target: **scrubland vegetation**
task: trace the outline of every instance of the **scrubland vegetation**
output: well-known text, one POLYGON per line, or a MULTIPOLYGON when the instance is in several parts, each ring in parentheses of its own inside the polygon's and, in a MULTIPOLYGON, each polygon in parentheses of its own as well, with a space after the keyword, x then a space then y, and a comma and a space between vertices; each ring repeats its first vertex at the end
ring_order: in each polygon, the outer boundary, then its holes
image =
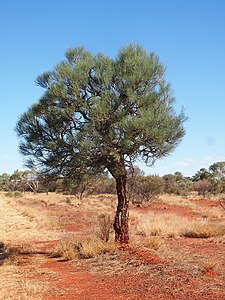
MULTIPOLYGON (((51 295, 60 291, 51 280, 53 270, 42 268, 43 261, 55 261, 59 266, 61 262, 71 262, 73 266, 85 267, 87 272, 112 276, 134 272, 152 280, 149 276, 150 269, 154 266, 159 266, 163 268, 166 276, 167 269, 180 270, 187 276, 194 278, 200 276, 201 284, 211 286, 214 293, 218 293, 222 300, 222 287, 215 287, 214 276, 208 282, 202 274, 213 274, 220 283, 225 279, 223 253, 225 247, 225 194, 221 193, 214 195, 212 192, 205 197, 196 191, 191 191, 182 195, 165 193, 165 179, 155 176, 145 176, 141 174, 135 182, 135 177, 130 177, 132 181, 130 211, 129 215, 130 241, 129 247, 125 250, 114 242, 113 221, 117 198, 113 187, 109 190, 111 179, 107 178, 98 178, 94 181, 90 181, 81 197, 78 188, 74 196, 56 188, 63 186, 53 183, 57 192, 41 192, 41 188, 47 188, 39 184, 40 192, 25 191, 19 188, 19 181, 16 189, 17 193, 6 191, 1 192, 2 201, 8 211, 1 222, 1 230, 0 259, 2 274, 5 278, 13 273, 17 281, 3 280, 1 299, 48 299, 46 295, 51 295), (146 186, 148 179, 155 182, 148 193, 146 186), (44 274, 48 279, 45 285, 41 280, 40 274, 44 274), (95 183, 99 190, 96 194, 93 187, 95 183), (30 280, 28 274, 32 274, 34 280, 30 280), (14 227, 10 228, 9 224, 14 221, 14 227), (131 268, 132 263, 136 265, 135 269, 131 268), (142 196, 147 193, 151 198, 142 196), (109 193, 100 193, 106 189, 109 193), (28 272, 28 265, 33 271, 28 272)), ((73 279, 74 274, 65 269, 65 273, 73 279)), ((185 290, 182 296, 177 294, 176 299, 185 299, 185 290)), ((141 292, 136 291, 136 297, 141 292)), ((175 173, 174 178, 180 175, 175 173)))
MULTIPOLYGON (((225 192, 225 162, 217 162, 210 166, 208 170, 201 168, 196 174, 191 177, 184 177, 181 172, 176 172, 173 174, 168 174, 161 177, 157 175, 145 175, 143 171, 136 166, 128 170, 128 189, 130 202, 135 203, 147 201, 151 201, 156 196, 163 193, 185 196, 189 196, 191 192, 196 191, 200 195, 204 197, 209 197, 217 195, 223 200, 222 194, 225 192)), ((81 180, 51 178, 38 173, 34 169, 22 171, 17 170, 12 174, 5 174, 0 175, 0 190, 7 192, 6 196, 21 197, 22 193, 32 191, 35 193, 46 192, 46 193, 51 192, 63 193, 69 195, 75 195, 82 200, 83 195, 116 194, 115 180, 107 175, 87 175, 81 180)), ((67 200, 69 202, 69 196, 67 200)))
MULTIPOLYGON (((0 259, 2 274, 6 279, 12 273, 19 276, 15 282, 3 281, 2 290, 4 294, 5 286, 11 287, 9 294, 3 295, 0 299, 44 299, 48 293, 53 293, 51 281, 44 285, 39 279, 34 281, 27 280, 25 257, 30 267, 34 268, 33 263, 39 268, 38 272, 46 274, 50 271, 41 270, 38 260, 49 260, 68 261, 75 265, 83 265, 93 272, 99 274, 103 269, 106 274, 113 273, 130 272, 131 266, 126 262, 124 272, 124 251, 114 243, 113 220, 116 203, 116 194, 84 194, 82 198, 78 195, 70 195, 52 192, 46 193, 21 192, 16 194, 5 192, 1 192, 2 197, 7 205, 6 208, 13 208, 1 221, 1 230, 0 259), (55 241, 46 251, 39 245, 40 241, 55 241), (21 265, 25 268, 22 274, 18 275, 21 265), (9 219, 13 215, 13 221, 9 219)), ((140 201, 140 198, 133 198, 130 207, 129 223, 130 227, 130 247, 136 251, 140 251, 134 259, 132 252, 128 254, 128 261, 132 262, 137 259, 135 272, 147 275, 149 271, 148 266, 152 268, 152 263, 140 263, 145 254, 158 258, 165 262, 164 269, 169 263, 173 270, 180 269, 194 278, 198 275, 201 280, 202 274, 214 274, 207 285, 212 285, 212 289, 222 294, 217 299, 223 299, 222 293, 223 285, 215 286, 214 276, 217 282, 224 282, 225 218, 224 202, 225 197, 224 193, 211 194, 204 197, 196 192, 191 192, 184 195, 177 195, 164 193, 156 194, 147 200, 140 201)), ((71 277, 75 276, 71 273, 71 277)))

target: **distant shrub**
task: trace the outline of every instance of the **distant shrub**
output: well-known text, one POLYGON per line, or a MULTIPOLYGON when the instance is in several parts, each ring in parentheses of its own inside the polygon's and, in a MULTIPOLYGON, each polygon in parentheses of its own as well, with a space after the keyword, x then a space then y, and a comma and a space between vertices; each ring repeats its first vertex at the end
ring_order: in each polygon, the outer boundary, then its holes
POLYGON ((88 191, 87 193, 90 194, 116 194, 115 182, 114 178, 108 178, 102 177, 104 178, 96 178, 92 183, 91 187, 88 191))
POLYGON ((22 197, 22 192, 19 191, 15 191, 13 194, 14 197, 17 198, 22 197))
POLYGON ((189 192, 193 190, 193 185, 191 181, 185 178, 184 178, 182 179, 181 179, 172 183, 169 187, 168 185, 166 192, 170 194, 172 194, 184 196, 188 195, 189 192))
POLYGON ((154 196, 158 195, 163 192, 164 183, 163 179, 159 176, 155 175, 150 175, 146 176, 139 176, 132 180, 129 185, 129 195, 132 202, 138 202, 147 201, 154 197, 154 196))
POLYGON ((212 186, 211 182, 207 179, 202 179, 204 180, 200 180, 196 182, 194 186, 196 192, 197 190, 198 194, 203 196, 203 197, 207 196, 205 195, 212 190, 212 186))
POLYGON ((13 197, 17 198, 22 196, 22 192, 18 191, 12 192, 13 191, 9 191, 5 193, 5 196, 8 197, 13 197))
POLYGON ((8 197, 13 197, 13 192, 9 191, 5 193, 5 196, 8 197))

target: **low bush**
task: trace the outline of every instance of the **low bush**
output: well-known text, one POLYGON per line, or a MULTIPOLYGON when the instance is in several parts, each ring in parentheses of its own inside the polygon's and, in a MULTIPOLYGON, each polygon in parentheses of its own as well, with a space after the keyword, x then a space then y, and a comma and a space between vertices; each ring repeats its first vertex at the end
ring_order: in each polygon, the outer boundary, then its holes
POLYGON ((15 191, 13 194, 14 197, 17 198, 22 197, 22 192, 19 191, 15 191))
POLYGON ((159 176, 155 175, 150 175, 146 176, 137 176, 134 178, 130 177, 128 181, 129 187, 129 196, 130 200, 134 203, 141 203, 144 201, 149 201, 149 200, 163 192, 164 183, 163 179, 159 176))

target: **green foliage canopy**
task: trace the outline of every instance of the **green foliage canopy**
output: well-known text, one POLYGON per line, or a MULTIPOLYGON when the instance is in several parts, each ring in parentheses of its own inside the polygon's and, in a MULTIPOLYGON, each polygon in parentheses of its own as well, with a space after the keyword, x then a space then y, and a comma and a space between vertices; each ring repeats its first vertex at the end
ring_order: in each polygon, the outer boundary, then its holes
POLYGON ((29 167, 42 167, 42 171, 46 171, 68 177, 78 174, 90 173, 95 170, 102 171, 106 168, 115 179, 125 174, 125 164, 130 164, 140 158, 148 165, 153 164, 156 159, 166 156, 174 149, 181 140, 185 132, 183 124, 186 118, 183 112, 176 114, 173 107, 175 101, 170 86, 165 80, 165 68, 154 53, 149 53, 138 45, 129 45, 120 50, 115 59, 99 54, 94 55, 82 48, 69 49, 65 54, 66 60, 60 63, 51 71, 44 73, 37 78, 37 84, 45 89, 42 98, 23 114, 17 124, 16 130, 21 139, 20 150, 22 154, 28 157, 27 163, 29 167))

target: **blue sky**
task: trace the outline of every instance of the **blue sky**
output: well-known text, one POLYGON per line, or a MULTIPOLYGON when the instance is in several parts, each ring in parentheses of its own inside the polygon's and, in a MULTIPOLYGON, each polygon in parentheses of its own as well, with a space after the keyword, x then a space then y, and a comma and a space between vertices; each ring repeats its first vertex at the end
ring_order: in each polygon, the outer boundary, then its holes
POLYGON ((157 162, 153 168, 147 168, 141 165, 146 174, 157 174, 161 175, 180 171, 187 176, 192 176, 202 167, 207 167, 216 161, 225 161, 225 16, 225 0, 141 0, 137 1, 121 0, 108 1, 98 0, 93 1, 59 0, 9 0, 0 2, 0 35, 1 39, 0 56, 0 133, 1 137, 0 158, 0 175, 4 172, 11 173, 17 169, 23 169, 23 158, 19 153, 18 148, 19 140, 14 130, 20 115, 39 99, 44 91, 35 84, 36 76, 52 68, 57 63, 63 59, 66 48, 82 46, 94 53, 101 52, 112 57, 116 56, 118 49, 130 43, 140 43, 146 50, 155 52, 167 69, 166 77, 171 84, 177 101, 176 106, 177 112, 183 106, 189 119, 185 124, 186 135, 181 143, 169 157, 157 162))

